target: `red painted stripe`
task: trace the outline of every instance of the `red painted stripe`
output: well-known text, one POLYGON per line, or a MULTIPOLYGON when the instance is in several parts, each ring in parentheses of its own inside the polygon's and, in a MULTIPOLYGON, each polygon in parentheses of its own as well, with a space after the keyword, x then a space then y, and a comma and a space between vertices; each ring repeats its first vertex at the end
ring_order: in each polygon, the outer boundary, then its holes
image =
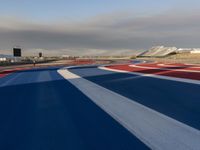
POLYGON ((0 73, 0 78, 1 78, 15 71, 4 71, 0 73))
POLYGON ((7 74, 0 73, 0 78, 1 78, 7 75, 7 74))
POLYGON ((194 65, 180 64, 164 64, 165 66, 163 66, 159 65, 163 63, 153 63, 149 64, 140 64, 136 66, 152 67, 154 67, 160 69, 158 68, 169 69, 178 69, 189 70, 200 71, 200 65, 194 65), (170 66, 168 66, 166 65, 169 65, 170 66))
MULTIPOLYGON (((128 66, 131 64, 127 64, 125 65, 117 65, 107 66, 108 68, 113 69, 122 70, 124 71, 135 72, 147 74, 152 74, 165 76, 181 78, 192 79, 196 80, 200 80, 200 73, 196 72, 177 71, 172 69, 173 70, 159 70, 159 68, 157 67, 158 69, 150 69, 142 68, 132 67, 128 66)), ((148 63, 148 65, 144 65, 143 63, 143 66, 148 67, 150 67, 148 63)))
POLYGON ((0 78, 4 77, 14 72, 22 70, 28 69, 30 68, 17 68, 13 69, 5 70, 1 72, 0 73, 0 78))

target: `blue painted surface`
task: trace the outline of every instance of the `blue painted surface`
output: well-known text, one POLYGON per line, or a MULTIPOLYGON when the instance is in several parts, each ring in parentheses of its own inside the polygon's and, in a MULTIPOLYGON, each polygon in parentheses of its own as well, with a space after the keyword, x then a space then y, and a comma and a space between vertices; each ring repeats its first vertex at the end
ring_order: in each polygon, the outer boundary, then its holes
POLYGON ((148 148, 134 136, 108 115, 97 106, 90 100, 67 81, 57 74, 56 69, 58 68, 51 68, 45 69, 23 71, 19 72, 0 79, 0 149, 3 150, 113 150, 131 150, 138 149, 142 150, 148 148))
MULTIPOLYGON (((120 73, 106 74, 106 71, 100 75, 96 76, 89 76, 90 70, 85 78, 102 86, 106 88, 116 92, 124 96, 134 100, 146 106, 164 114, 182 122, 197 129, 200 129, 200 85, 191 84, 180 82, 159 79, 147 77, 143 77, 135 75, 120 73)), ((73 69, 72 72, 83 75, 79 73, 78 69, 73 69)))
POLYGON ((134 64, 138 64, 146 62, 147 61, 142 60, 138 60, 136 59, 131 62, 134 64))

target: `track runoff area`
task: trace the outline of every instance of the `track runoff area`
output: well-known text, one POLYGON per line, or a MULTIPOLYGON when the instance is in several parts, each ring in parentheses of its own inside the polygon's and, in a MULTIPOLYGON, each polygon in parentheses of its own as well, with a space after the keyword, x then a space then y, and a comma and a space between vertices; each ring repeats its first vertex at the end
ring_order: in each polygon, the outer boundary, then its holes
POLYGON ((74 149, 78 150, 99 149, 97 150, 108 149, 124 150, 134 149, 177 150, 199 150, 200 146, 200 70, 200 66, 190 64, 142 63, 133 63, 101 66, 91 65, 58 68, 54 68, 30 70, 13 73, 0 79, 0 90, 2 98, 0 107, 2 124, 0 138, 2 139, 0 145, 1 149, 11 148, 14 149, 25 149, 29 148, 38 149, 74 149), (13 94, 18 90, 25 90, 23 94, 18 93, 17 97, 13 94), (12 96, 7 94, 13 92, 12 96))

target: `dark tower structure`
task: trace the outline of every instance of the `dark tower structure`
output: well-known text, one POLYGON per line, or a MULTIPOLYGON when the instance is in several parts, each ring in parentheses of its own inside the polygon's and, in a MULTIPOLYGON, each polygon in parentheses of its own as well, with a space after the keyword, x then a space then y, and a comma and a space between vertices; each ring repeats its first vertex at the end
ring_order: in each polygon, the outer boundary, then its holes
POLYGON ((13 56, 16 57, 21 57, 21 48, 13 48, 13 56))
POLYGON ((40 57, 42 57, 42 53, 40 51, 39 56, 40 57))

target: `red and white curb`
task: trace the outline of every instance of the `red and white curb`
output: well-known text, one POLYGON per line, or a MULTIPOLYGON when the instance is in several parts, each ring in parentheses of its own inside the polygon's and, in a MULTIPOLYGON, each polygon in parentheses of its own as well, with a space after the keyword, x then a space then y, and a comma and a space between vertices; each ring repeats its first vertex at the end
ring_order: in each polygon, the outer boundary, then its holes
POLYGON ((198 80, 188 79, 173 77, 161 75, 152 74, 142 73, 137 72, 133 72, 122 70, 109 68, 104 66, 100 66, 102 67, 97 67, 100 69, 110 71, 122 73, 124 73, 136 75, 143 77, 148 77, 161 79, 174 81, 187 83, 196 84, 200 85, 200 81, 198 80))

